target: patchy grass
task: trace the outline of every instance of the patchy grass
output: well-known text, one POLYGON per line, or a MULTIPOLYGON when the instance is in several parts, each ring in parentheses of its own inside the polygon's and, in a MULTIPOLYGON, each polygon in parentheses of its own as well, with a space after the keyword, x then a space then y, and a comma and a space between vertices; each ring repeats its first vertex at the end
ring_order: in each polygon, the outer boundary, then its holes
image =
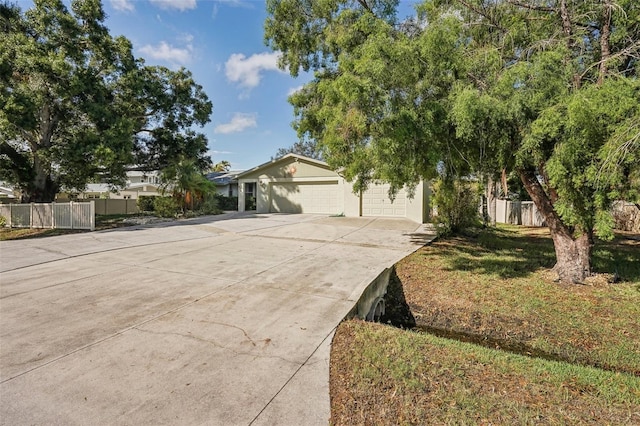
MULTIPOLYGON (((21 228, 12 228, 2 227, 0 230, 0 241, 5 240, 13 240, 35 238, 39 238, 85 232, 91 232, 86 230, 55 229, 21 228)), ((127 215, 121 214, 119 215, 96 215, 96 219, 95 230, 101 230, 110 229, 133 225, 130 223, 126 223, 125 220, 137 217, 143 217, 143 214, 135 215, 127 215)))
POLYGON ((82 230, 49 229, 27 228, 12 228, 2 227, 0 230, 0 241, 7 240, 13 240, 45 237, 69 234, 74 233, 87 232, 82 230))
POLYGON ((593 277, 590 285, 564 285, 551 282, 548 271, 554 264, 553 247, 546 229, 522 228, 502 228, 495 232, 485 231, 473 236, 450 238, 426 246, 396 264, 397 275, 402 285, 406 299, 419 327, 444 334, 466 336, 472 341, 488 341, 492 345, 502 346, 561 360, 613 370, 640 374, 640 260, 640 241, 623 236, 610 243, 600 243, 594 251, 594 268, 602 274, 593 277), (615 271, 620 282, 611 285, 613 275, 603 273, 615 271))
POLYGON ((479 231, 466 236, 443 239, 421 249, 396 264, 388 301, 396 324, 428 332, 418 333, 385 326, 349 321, 339 327, 333 342, 331 361, 332 424, 640 424, 640 246, 637 235, 621 234, 613 242, 599 242, 594 250, 593 265, 597 274, 585 285, 564 285, 552 282, 549 271, 556 259, 547 229, 502 227, 493 231, 479 231))
POLYGON ((332 405, 331 424, 340 425, 463 424, 605 424, 628 425, 640 424, 640 379, 631 375, 517 355, 475 345, 381 325, 354 320, 342 323, 336 333, 332 347, 330 384, 332 405))

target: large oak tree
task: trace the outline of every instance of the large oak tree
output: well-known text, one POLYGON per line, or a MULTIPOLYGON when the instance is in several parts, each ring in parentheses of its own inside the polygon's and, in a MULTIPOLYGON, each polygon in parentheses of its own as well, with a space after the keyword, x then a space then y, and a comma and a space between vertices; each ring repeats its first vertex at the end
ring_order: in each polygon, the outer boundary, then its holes
POLYGON ((433 176, 437 172, 452 176, 496 176, 503 170, 515 171, 548 224, 556 250, 558 279, 567 282, 582 282, 591 271, 591 251, 595 234, 603 238, 611 237, 610 201, 615 198, 638 198, 640 119, 640 9, 634 0, 489 0, 428 0, 420 4, 418 18, 398 20, 395 14, 397 0, 268 0, 265 39, 275 49, 282 51, 281 65, 295 75, 302 69, 315 71, 315 79, 291 98, 296 114, 295 126, 302 138, 316 139, 327 162, 343 171, 359 190, 373 180, 386 180, 396 189, 433 176))
POLYGON ((7 2, 0 5, 0 179, 11 182, 22 191, 23 202, 52 201, 60 189, 81 191, 90 180, 101 179, 113 185, 123 185, 127 169, 162 169, 178 158, 191 158, 204 170, 209 164, 206 138, 191 128, 208 123, 212 106, 206 95, 187 70, 173 71, 163 67, 145 66, 144 61, 133 57, 131 43, 124 37, 112 37, 104 24, 105 16, 100 0, 73 0, 69 11, 61 0, 35 0, 33 7, 24 12, 7 2))

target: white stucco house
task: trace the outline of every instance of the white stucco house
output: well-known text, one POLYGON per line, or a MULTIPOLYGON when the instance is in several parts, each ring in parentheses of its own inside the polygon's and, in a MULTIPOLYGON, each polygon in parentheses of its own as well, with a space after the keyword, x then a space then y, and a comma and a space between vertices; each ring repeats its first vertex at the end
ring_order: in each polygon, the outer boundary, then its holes
POLYGON ((260 165, 237 175, 238 189, 238 211, 254 209, 258 213, 312 213, 332 215, 343 215, 349 217, 398 217, 407 218, 419 223, 426 223, 429 218, 429 187, 423 183, 419 184, 411 200, 403 189, 398 193, 392 202, 388 195, 389 184, 374 184, 366 191, 359 194, 353 194, 352 184, 348 182, 324 162, 294 154, 288 154, 283 157, 260 165))

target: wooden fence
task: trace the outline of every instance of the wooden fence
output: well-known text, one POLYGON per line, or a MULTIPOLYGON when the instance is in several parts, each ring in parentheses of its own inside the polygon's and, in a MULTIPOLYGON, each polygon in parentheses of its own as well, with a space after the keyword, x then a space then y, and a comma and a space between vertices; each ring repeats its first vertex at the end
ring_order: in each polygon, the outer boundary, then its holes
POLYGON ((540 227, 542 226, 546 226, 544 218, 538 211, 535 205, 532 201, 520 201, 496 200, 496 222, 501 223, 540 227))

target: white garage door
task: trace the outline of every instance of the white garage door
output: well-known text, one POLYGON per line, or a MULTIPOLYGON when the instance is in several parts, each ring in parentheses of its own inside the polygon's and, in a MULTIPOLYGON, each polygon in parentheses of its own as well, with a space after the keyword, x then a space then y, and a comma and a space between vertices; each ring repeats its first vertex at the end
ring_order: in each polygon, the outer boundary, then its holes
POLYGON ((337 181, 321 182, 277 183, 272 183, 270 193, 271 204, 270 211, 284 213, 306 213, 329 214, 337 214, 342 212, 339 206, 339 201, 341 193, 337 181))
POLYGON ((397 194, 393 202, 389 199, 388 194, 390 186, 387 184, 371 185, 369 189, 362 194, 362 216, 371 217, 381 216, 394 217, 406 217, 406 194, 404 190, 400 190, 397 194))

